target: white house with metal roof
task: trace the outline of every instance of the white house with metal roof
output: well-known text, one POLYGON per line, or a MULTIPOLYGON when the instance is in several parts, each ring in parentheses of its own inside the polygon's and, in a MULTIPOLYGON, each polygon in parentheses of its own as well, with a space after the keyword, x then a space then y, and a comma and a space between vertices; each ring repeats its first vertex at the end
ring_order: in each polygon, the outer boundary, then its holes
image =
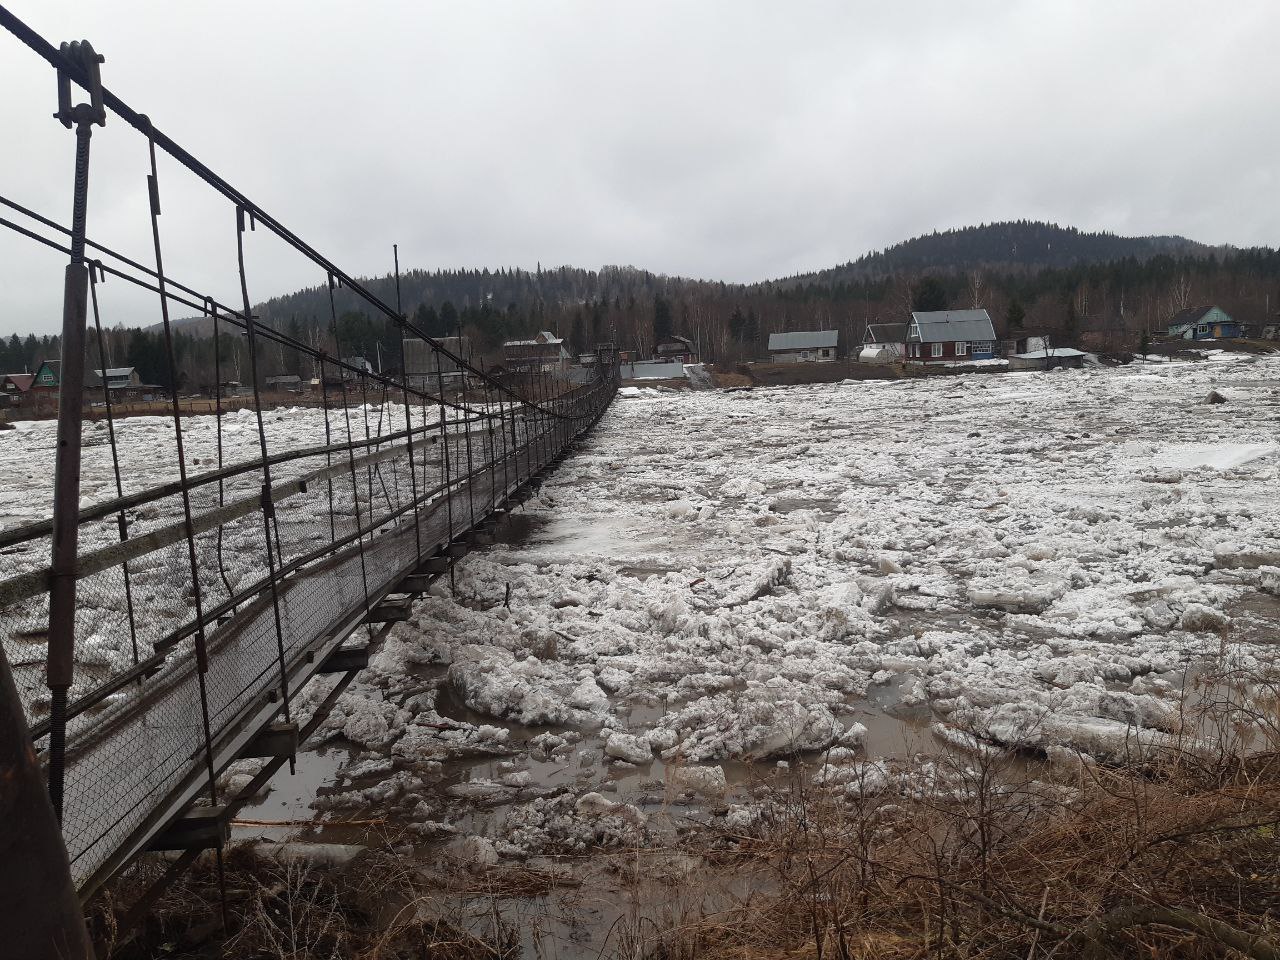
POLYGON ((831 362, 837 360, 838 330, 779 333, 770 333, 768 347, 772 361, 776 363, 821 362, 831 362))
POLYGON ((525 372, 553 372, 565 370, 571 357, 563 338, 558 337, 550 331, 541 331, 534 338, 505 341, 503 347, 505 364, 510 370, 525 372))
POLYGON ((960 363, 994 358, 996 346, 996 337, 992 321, 985 309, 913 312, 906 339, 906 361, 914 363, 960 363))

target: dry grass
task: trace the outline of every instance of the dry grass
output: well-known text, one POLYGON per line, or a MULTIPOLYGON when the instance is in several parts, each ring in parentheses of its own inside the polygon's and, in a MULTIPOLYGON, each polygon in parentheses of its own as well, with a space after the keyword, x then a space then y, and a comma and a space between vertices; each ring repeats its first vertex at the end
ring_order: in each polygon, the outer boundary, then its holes
POLYGON ((731 838, 745 858, 735 869, 753 872, 769 895, 682 929, 671 929, 651 945, 650 955, 670 957, 936 958, 1201 957, 1245 956, 1280 960, 1280 727, 1275 720, 1276 688, 1260 678, 1244 678, 1220 673, 1204 678, 1213 695, 1196 694, 1196 706, 1183 714, 1182 734, 1109 767, 1087 761, 1050 766, 1006 745, 916 759, 887 790, 832 792, 798 777, 772 795, 772 817, 749 838, 731 838))
POLYGON ((216 874, 207 863, 174 886, 134 940, 120 945, 115 957, 244 957, 276 960, 507 957, 521 946, 513 915, 526 927, 550 919, 509 907, 557 897, 617 912, 587 939, 556 951, 555 956, 674 960, 787 957, 821 960, 1127 958, 1214 958, 1238 956, 1280 960, 1280 684, 1224 669, 1205 672, 1185 699, 1179 732, 1158 745, 1136 744, 1123 760, 1048 763, 1016 744, 992 744, 972 729, 976 750, 943 752, 899 765, 887 787, 864 765, 848 765, 838 790, 796 764, 788 778, 759 784, 760 820, 734 832, 692 826, 675 845, 614 854, 614 893, 599 890, 589 857, 569 876, 516 866, 484 868, 440 858, 433 865, 374 851, 353 870, 311 869, 234 850, 227 860, 231 933, 220 932, 216 874))
MULTIPOLYGON (((247 846, 229 847, 225 858, 228 922, 222 925, 218 871, 212 859, 201 861, 166 892, 140 927, 117 940, 110 897, 100 900, 95 917, 105 949, 99 954, 119 960, 142 960, 146 958, 289 960, 501 960, 513 956, 518 938, 514 930, 496 916, 481 935, 463 925, 407 859, 388 852, 371 851, 350 867, 328 867, 293 859, 266 857, 247 846)), ((142 866, 127 880, 141 885, 142 874, 156 867, 142 866)))

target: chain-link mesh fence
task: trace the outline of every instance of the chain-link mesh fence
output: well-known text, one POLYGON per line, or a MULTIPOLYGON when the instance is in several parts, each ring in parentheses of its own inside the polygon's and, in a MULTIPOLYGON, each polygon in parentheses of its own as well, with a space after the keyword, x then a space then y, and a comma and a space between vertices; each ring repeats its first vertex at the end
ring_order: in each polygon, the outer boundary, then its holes
MULTIPOLYGON (((0 218, 0 224, 62 256, 86 276, 78 340, 64 336, 59 431, 40 433, 47 448, 28 452, 45 467, 54 505, 43 518, 0 531, 0 636, 37 749, 45 760, 77 886, 84 892, 106 878, 198 793, 217 801, 216 777, 247 736, 272 719, 290 718, 292 698, 355 624, 426 559, 451 556, 450 546, 503 504, 598 419, 616 391, 616 358, 601 355, 596 380, 576 387, 550 374, 497 377, 466 354, 466 337, 438 342, 329 261, 106 90, 90 91, 108 115, 137 129, 145 144, 153 265, 147 266, 85 236, 83 169, 75 182, 77 219, 70 228, 0 196, 24 222, 0 218), (160 218, 159 153, 194 175, 233 210, 239 303, 229 306, 165 273, 160 218), (328 286, 330 315, 310 339, 291 335, 255 317, 248 282, 254 231, 267 233, 317 268, 328 286), (140 384, 130 372, 109 366, 99 285, 109 276, 155 294, 163 353, 163 384, 140 384), (371 365, 339 321, 333 292, 345 287, 401 346, 399 363, 371 365), (208 331, 206 383, 194 385, 176 350, 171 310, 198 314, 208 331), (58 566, 57 530, 73 531, 71 562, 58 566), (49 671, 56 650, 70 650, 69 671, 49 671), (77 476, 53 469, 54 459, 71 455, 77 476), (94 496, 81 497, 83 478, 93 483, 94 496)), ((79 67, 6 14, 4 25, 73 83, 89 84, 79 67)))

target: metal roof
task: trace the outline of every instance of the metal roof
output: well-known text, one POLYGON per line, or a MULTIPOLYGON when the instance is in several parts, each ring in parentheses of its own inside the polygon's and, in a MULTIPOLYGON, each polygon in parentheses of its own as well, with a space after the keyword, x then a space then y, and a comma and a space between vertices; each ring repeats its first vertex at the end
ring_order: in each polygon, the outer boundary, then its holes
POLYGON ((26 392, 30 387, 35 378, 34 374, 22 373, 24 374, 10 374, 0 378, 0 381, 9 381, 20 392, 26 392))
POLYGON ((923 312, 912 312, 912 318, 919 332, 919 342, 934 343, 965 341, 995 341, 996 337, 992 321, 985 309, 923 312))
POLYGON ((833 348, 837 346, 838 331, 830 330, 828 331, 811 331, 784 333, 771 333, 768 342, 768 351, 782 351, 821 348, 833 348))
POLYGON ((909 323, 880 323, 880 324, 867 324, 865 342, 872 342, 880 344, 893 343, 902 343, 906 341, 909 328, 909 323))
POLYGON ((1170 326, 1176 326, 1186 324, 1193 324, 1197 323, 1214 308, 1214 305, 1203 305, 1193 308, 1184 309, 1175 314, 1170 322, 1170 326))
POLYGON ((558 338, 552 333, 548 331, 541 331, 536 338, 532 339, 514 340, 510 340, 503 343, 504 347, 517 346, 550 345, 558 345, 564 342, 562 338, 558 338))

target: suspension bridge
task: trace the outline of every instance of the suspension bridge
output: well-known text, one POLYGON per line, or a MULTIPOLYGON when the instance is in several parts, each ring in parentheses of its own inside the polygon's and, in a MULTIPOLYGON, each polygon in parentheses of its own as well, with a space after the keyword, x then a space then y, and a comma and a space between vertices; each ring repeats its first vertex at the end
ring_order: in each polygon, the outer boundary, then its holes
POLYGON ((86 956, 82 905, 144 851, 174 851, 153 893, 203 851, 222 849, 231 819, 300 748, 393 625, 408 618, 411 603, 519 506, 605 412, 616 391, 619 367, 611 346, 598 349, 595 380, 575 387, 536 364, 518 371, 491 372, 462 352, 462 337, 441 343, 328 259, 101 85, 100 57, 86 41, 54 47, 0 6, 0 25, 56 77, 58 120, 76 135, 71 224, 0 194, 0 226, 66 260, 52 510, 47 517, 0 531, 0 863, 0 911, 13 957, 86 956), (163 332, 169 389, 163 443, 139 452, 109 384, 101 289, 108 277, 150 293, 163 332), (239 299, 230 305, 164 271, 158 154, 188 170, 226 206, 227 243, 235 243, 239 299), (107 122, 127 124, 146 142, 146 199, 155 259, 145 264, 89 236, 92 133, 107 122), (256 317, 251 303, 246 234, 265 230, 310 264, 329 294, 328 335, 317 344, 291 337, 256 317), (180 402, 172 316, 201 316, 214 342, 211 412, 198 416, 180 402), (367 313, 393 326, 402 348, 398 370, 385 374, 353 360, 359 345, 342 342, 334 295, 354 295, 367 313), (278 419, 263 384, 283 363, 314 371, 315 394, 306 410, 278 419), (265 760, 252 782, 234 794, 219 788, 219 775, 236 759, 265 760), (223 395, 231 346, 247 359, 250 400, 223 395), (110 495, 85 502, 80 494, 82 476, 106 480, 110 495), (84 420, 92 404, 105 427, 85 437, 84 420))

